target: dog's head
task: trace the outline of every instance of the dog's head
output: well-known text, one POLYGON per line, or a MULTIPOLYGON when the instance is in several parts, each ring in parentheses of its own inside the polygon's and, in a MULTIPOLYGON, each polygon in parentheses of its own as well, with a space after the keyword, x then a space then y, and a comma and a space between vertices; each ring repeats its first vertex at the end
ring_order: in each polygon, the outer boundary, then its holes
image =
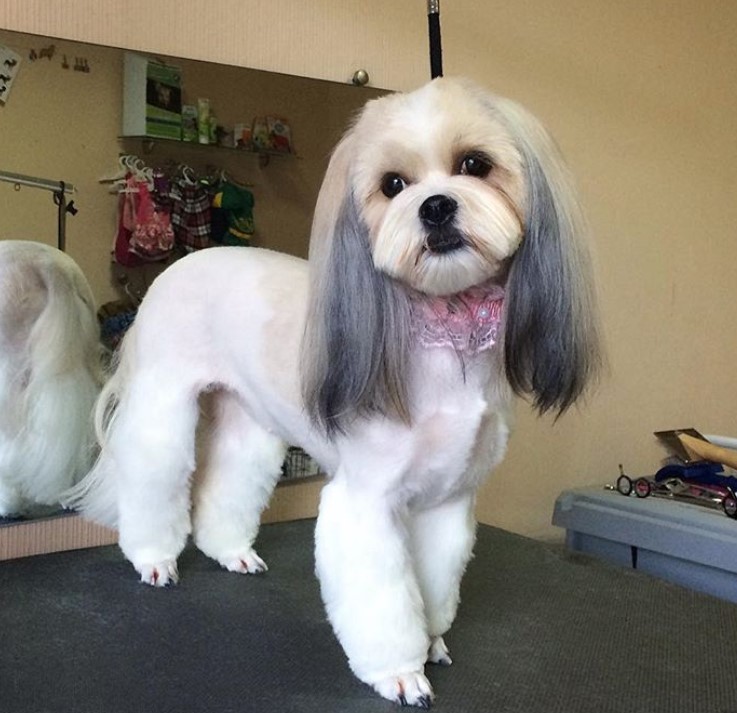
POLYGON ((348 158, 351 190, 368 233, 375 268, 421 292, 434 295, 449 295, 499 276, 507 259, 517 250, 523 235, 523 214, 526 192, 522 157, 508 129, 489 107, 485 95, 469 84, 440 79, 409 95, 395 95, 368 104, 347 140, 353 147, 348 158))
POLYGON ((565 410, 579 396, 597 365, 597 342, 588 257, 580 239, 582 221, 567 172, 552 141, 537 121, 516 103, 491 95, 469 81, 441 78, 410 94, 396 94, 369 102, 334 151, 318 200, 311 239, 312 303, 305 345, 304 397, 314 419, 332 430, 362 411, 393 412, 407 419, 409 411, 403 384, 410 343, 408 295, 450 296, 473 286, 495 283, 505 287, 504 363, 507 380, 517 393, 529 393, 539 410, 565 410))

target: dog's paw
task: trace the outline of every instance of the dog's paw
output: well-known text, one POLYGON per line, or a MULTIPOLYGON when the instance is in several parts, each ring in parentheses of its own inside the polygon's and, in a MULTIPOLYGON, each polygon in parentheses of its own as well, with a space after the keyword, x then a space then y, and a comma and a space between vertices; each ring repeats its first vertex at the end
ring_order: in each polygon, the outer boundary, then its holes
POLYGON ((268 571, 268 567, 253 549, 250 549, 233 557, 224 558, 219 560, 221 565, 229 571, 246 574, 260 574, 268 571))
POLYGON ((442 636, 433 638, 428 654, 427 662, 444 666, 450 666, 452 662, 447 645, 446 645, 442 636))
POLYGON ((427 710, 431 707, 434 696, 432 687, 422 671, 416 671, 387 678, 373 684, 374 689, 385 698, 403 706, 416 706, 427 710))
POLYGON ((157 587, 164 587, 169 585, 178 583, 179 577, 176 560, 165 560, 154 564, 147 563, 136 567, 141 576, 141 582, 157 587))

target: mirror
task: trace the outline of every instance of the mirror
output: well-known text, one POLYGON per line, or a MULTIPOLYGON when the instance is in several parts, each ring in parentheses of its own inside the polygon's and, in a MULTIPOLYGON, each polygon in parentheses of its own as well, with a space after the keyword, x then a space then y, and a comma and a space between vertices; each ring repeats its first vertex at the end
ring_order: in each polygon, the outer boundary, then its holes
MULTIPOLYGON (((10 181, 0 181, 0 244, 12 240, 34 241, 56 247, 60 221, 64 226, 66 254, 77 264, 90 286, 95 305, 105 315, 125 321, 126 309, 131 313, 157 273, 185 252, 180 240, 167 258, 130 267, 111 262, 111 251, 120 227, 125 171, 120 155, 136 157, 130 165, 159 171, 170 180, 194 177, 195 182, 207 181, 212 194, 222 180, 252 195, 254 230, 250 244, 306 257, 312 212, 329 154, 352 115, 370 98, 385 93, 378 90, 171 57, 149 57, 181 73, 181 101, 196 108, 200 99, 208 99, 212 122, 211 144, 154 138, 122 138, 125 50, 0 30, 0 75, 5 57, 19 56, 19 65, 3 65, 13 72, 12 83, 0 97, 0 171, 73 185, 74 191, 63 195, 73 206, 63 212, 55 202, 53 192, 10 181), (283 120, 273 133, 291 138, 291 151, 234 148, 233 131, 238 124, 253 132, 256 117, 283 120)), ((50 513, 48 506, 17 513, 27 518, 50 513)), ((0 360, 10 353, 0 340, 0 360)), ((159 100, 167 101, 166 86, 159 100)))

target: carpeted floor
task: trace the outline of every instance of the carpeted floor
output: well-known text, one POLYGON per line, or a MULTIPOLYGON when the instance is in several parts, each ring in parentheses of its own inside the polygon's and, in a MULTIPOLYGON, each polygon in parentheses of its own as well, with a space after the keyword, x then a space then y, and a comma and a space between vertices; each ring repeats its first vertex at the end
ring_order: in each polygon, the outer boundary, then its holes
MULTIPOLYGON (((192 549, 180 559, 181 584, 162 591, 139 584, 133 570, 114 546, 0 563, 0 712, 5 713, 379 713, 396 709, 352 677, 324 615, 313 570, 313 521, 264 526, 258 548, 272 569, 265 576, 247 577, 228 573, 192 549)), ((460 614, 447 640, 455 663, 449 668, 427 667, 437 695, 434 711, 444 713, 737 713, 737 606, 580 556, 571 556, 535 542, 488 527, 480 527, 476 553, 465 579, 460 614)))

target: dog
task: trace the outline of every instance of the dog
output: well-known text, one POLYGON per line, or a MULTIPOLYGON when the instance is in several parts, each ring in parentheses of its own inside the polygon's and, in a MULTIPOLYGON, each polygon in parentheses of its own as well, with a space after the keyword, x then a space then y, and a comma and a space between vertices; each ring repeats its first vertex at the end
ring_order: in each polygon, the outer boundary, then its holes
POLYGON ((197 547, 230 571, 256 573, 267 568, 253 548, 261 513, 279 477, 286 443, 299 445, 316 458, 327 474, 316 526, 316 569, 328 617, 356 676, 384 697, 401 704, 429 707, 434 695, 423 669, 426 662, 451 663, 443 637, 454 620, 459 600, 459 585, 475 540, 474 501, 477 488, 505 455, 514 394, 527 394, 538 411, 563 412, 582 395, 598 370, 599 354, 595 302, 581 216, 568 173, 547 133, 526 110, 463 79, 439 78, 416 91, 370 100, 334 150, 316 203, 308 261, 264 250, 220 247, 188 256, 167 269, 153 284, 122 347, 117 368, 96 409, 102 449, 97 466, 69 498, 87 516, 118 528, 121 548, 145 582, 159 586, 178 581, 177 558, 191 533, 197 547), (201 407, 208 418, 200 449, 194 446, 201 407))
POLYGON ((94 460, 95 450, 92 413, 103 379, 103 353, 93 294, 84 274, 71 258, 55 248, 33 241, 3 240, 0 244, 0 515, 7 517, 27 514, 40 506, 59 505, 59 496, 88 472, 94 460))

